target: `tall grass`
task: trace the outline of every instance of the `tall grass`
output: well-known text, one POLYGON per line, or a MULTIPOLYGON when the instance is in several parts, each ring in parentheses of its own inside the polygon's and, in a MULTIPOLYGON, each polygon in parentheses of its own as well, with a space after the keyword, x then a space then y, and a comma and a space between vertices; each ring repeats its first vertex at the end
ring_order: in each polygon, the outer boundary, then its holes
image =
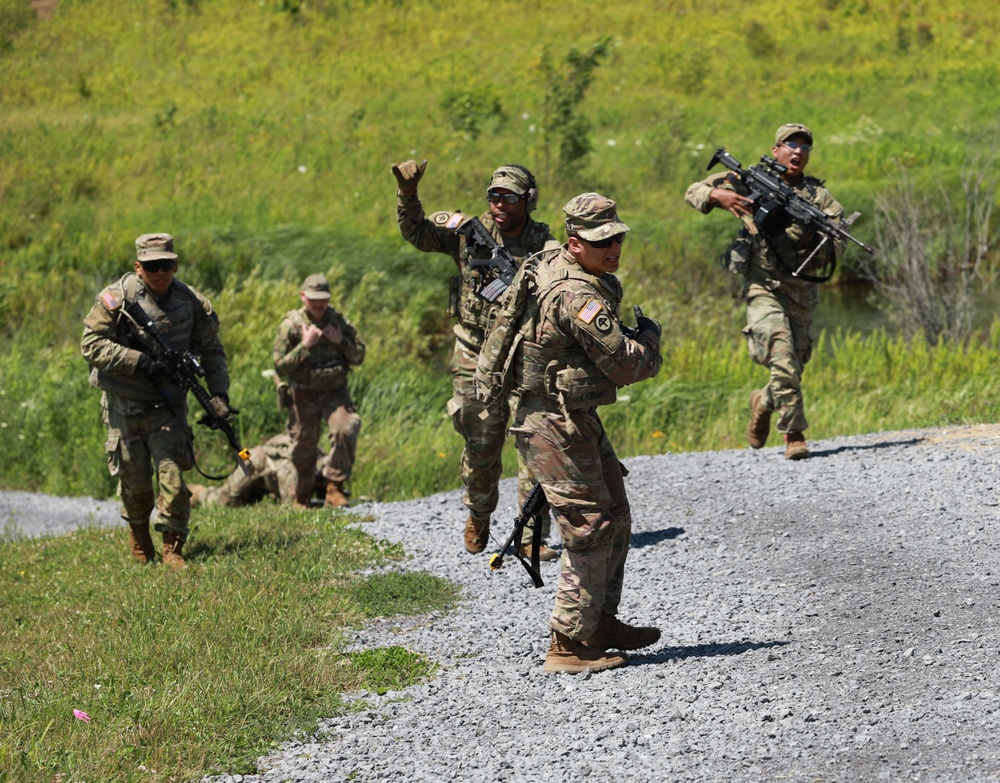
MULTIPOLYGON (((0 417, 9 446, 0 455, 0 485, 54 492, 108 494, 96 397, 76 354, 82 319, 98 289, 130 268, 135 235, 157 229, 174 233, 181 256, 180 278, 208 292, 220 312, 244 440, 259 442, 284 424, 265 376, 274 331, 306 273, 327 271, 336 285, 335 299, 370 344, 369 358, 351 382, 364 419, 354 492, 389 499, 457 486, 459 441, 442 411, 450 392, 446 366, 450 334, 444 308, 451 261, 405 247, 395 227, 392 162, 413 156, 431 160, 420 190, 428 209, 478 209, 490 170, 513 160, 533 168, 541 184, 539 216, 561 234, 560 206, 583 189, 614 196, 635 233, 622 271, 628 298, 669 323, 663 378, 625 393, 631 398, 606 414, 623 452, 740 446, 745 392, 762 381, 744 354, 729 280, 714 263, 733 227, 729 215, 700 216, 682 204, 683 191, 722 144, 746 164, 770 149, 774 127, 788 120, 808 122, 818 139, 811 166, 848 209, 866 213, 856 232, 871 241, 874 199, 904 166, 917 185, 953 187, 968 148, 995 119, 1000 9, 984 0, 913 6, 882 0, 836 0, 811 6, 776 0, 731 3, 643 2, 597 8, 577 1, 529 9, 510 2, 429 3, 243 2, 239 0, 65 0, 47 21, 16 16, 0 32, 0 417), (545 159, 546 79, 567 71, 570 48, 583 49, 613 35, 579 109, 589 120, 593 153, 573 170, 558 170, 545 159), (497 18, 516 28, 517 48, 495 46, 497 18)), ((825 401, 849 399, 845 377, 819 358, 808 368, 806 390, 814 435, 993 416, 992 407, 959 390, 973 380, 950 376, 927 387, 905 417, 876 404, 846 416, 825 401)), ((834 328, 824 342, 831 357, 884 351, 871 339, 837 337, 834 328)), ((196 445, 207 464, 224 465, 225 450, 203 431, 196 445)), ((947 343, 937 350, 969 366, 967 346, 947 343)), ((903 380, 883 392, 909 398, 912 386, 903 380)))

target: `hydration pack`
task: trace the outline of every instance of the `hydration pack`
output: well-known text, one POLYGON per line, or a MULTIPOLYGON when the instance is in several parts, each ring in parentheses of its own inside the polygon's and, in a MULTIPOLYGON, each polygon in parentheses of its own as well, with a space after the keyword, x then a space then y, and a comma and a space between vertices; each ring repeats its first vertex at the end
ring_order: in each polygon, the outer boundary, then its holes
POLYGON ((494 407, 506 399, 510 393, 511 365, 520 343, 533 329, 537 308, 537 281, 536 270, 537 256, 531 256, 522 263, 509 288, 503 295, 495 319, 489 328, 479 355, 475 376, 476 396, 487 406, 481 417, 486 418, 494 407))

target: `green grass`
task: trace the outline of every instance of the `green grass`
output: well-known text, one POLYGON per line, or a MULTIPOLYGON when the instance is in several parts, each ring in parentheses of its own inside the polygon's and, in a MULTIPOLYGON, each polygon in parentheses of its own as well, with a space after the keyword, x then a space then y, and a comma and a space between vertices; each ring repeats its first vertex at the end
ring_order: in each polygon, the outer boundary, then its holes
POLYGON ((296 731, 315 732, 317 719, 344 712, 343 694, 362 689, 382 692, 399 689, 432 675, 435 667, 423 658, 398 647, 343 654, 343 631, 361 625, 366 617, 447 609, 458 599, 454 586, 425 574, 355 577, 351 573, 402 557, 400 547, 377 541, 346 524, 357 518, 320 512, 300 514, 269 505, 248 509, 198 509, 186 550, 189 568, 182 572, 134 564, 128 557, 125 529, 87 529, 57 538, 0 544, 0 671, 0 780, 49 783, 62 773, 64 780, 168 781, 193 779, 210 772, 252 772, 258 757, 296 731), (90 715, 89 724, 74 718, 74 708, 90 715))
MULTIPOLYGON (((605 414, 621 454, 740 446, 748 390, 763 382, 746 357, 730 280, 715 260, 734 228, 728 214, 700 215, 683 205, 682 194, 721 144, 747 165, 769 149, 776 125, 804 120, 817 134, 810 172, 826 180, 845 208, 865 213, 855 233, 873 243, 876 199, 905 171, 920 189, 955 192, 962 162, 997 134, 1000 7, 985 0, 919 6, 880 0, 833 0, 791 8, 786 1, 638 3, 598 9, 579 0, 533 8, 474 0, 461 4, 265 0, 63 0, 52 18, 36 21, 14 0, 0 0, 0 281, 0 486, 65 494, 110 495, 97 402, 78 352, 81 322, 99 289, 131 267, 135 235, 159 229, 174 233, 181 256, 180 278, 208 293, 221 316, 243 441, 260 443, 283 425, 268 378, 272 337, 306 273, 326 271, 335 285, 334 299, 369 342, 368 358, 350 383, 363 420, 353 492, 389 501, 459 487, 460 440, 448 422, 450 322, 444 314, 451 260, 413 251, 397 235, 391 163, 411 156, 430 160, 420 191, 427 209, 479 209, 489 172, 512 160, 531 166, 540 183, 539 216, 561 236, 560 207, 577 192, 596 189, 616 198, 634 233, 622 266, 627 299, 666 323, 666 363, 660 379, 624 392, 630 399, 605 414), (543 134, 549 75, 565 76, 572 48, 582 51, 611 34, 609 53, 594 70, 579 111, 589 120, 593 154, 567 171, 557 168, 559 137, 543 134), (496 54, 496 19, 517 19, 517 49, 496 54)), ((980 394, 993 384, 961 343, 940 345, 910 377, 864 379, 840 371, 841 362, 867 370, 908 347, 850 336, 833 322, 805 378, 812 437, 995 417, 996 405, 980 394), (919 381, 915 375, 951 362, 978 374, 919 381), (856 386, 879 383, 858 397, 856 386)), ((229 455, 215 433, 200 431, 195 447, 210 472, 224 469, 229 455)), ((837 278, 848 283, 858 275, 848 256, 837 278)))

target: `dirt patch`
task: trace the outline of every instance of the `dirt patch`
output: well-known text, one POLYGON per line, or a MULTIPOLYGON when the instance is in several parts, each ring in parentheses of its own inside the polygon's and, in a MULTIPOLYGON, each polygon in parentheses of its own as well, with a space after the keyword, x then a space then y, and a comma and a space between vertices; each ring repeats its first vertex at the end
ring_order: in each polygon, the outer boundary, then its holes
POLYGON ((45 19, 51 17, 56 11, 58 4, 58 0, 31 0, 31 5, 36 14, 39 19, 45 19))

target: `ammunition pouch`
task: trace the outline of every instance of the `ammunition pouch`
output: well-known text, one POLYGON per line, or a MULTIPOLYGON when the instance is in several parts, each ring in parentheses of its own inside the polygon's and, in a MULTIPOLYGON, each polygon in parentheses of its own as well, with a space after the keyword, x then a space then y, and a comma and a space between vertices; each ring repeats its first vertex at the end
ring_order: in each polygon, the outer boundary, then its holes
POLYGON ((285 381, 280 381, 276 383, 276 395, 278 412, 282 412, 290 409, 291 405, 291 396, 289 383, 285 381))
POLYGON ((742 228, 737 236, 722 254, 720 261, 723 268, 736 275, 744 275, 748 269, 752 255, 753 243, 751 235, 746 228, 742 228))

